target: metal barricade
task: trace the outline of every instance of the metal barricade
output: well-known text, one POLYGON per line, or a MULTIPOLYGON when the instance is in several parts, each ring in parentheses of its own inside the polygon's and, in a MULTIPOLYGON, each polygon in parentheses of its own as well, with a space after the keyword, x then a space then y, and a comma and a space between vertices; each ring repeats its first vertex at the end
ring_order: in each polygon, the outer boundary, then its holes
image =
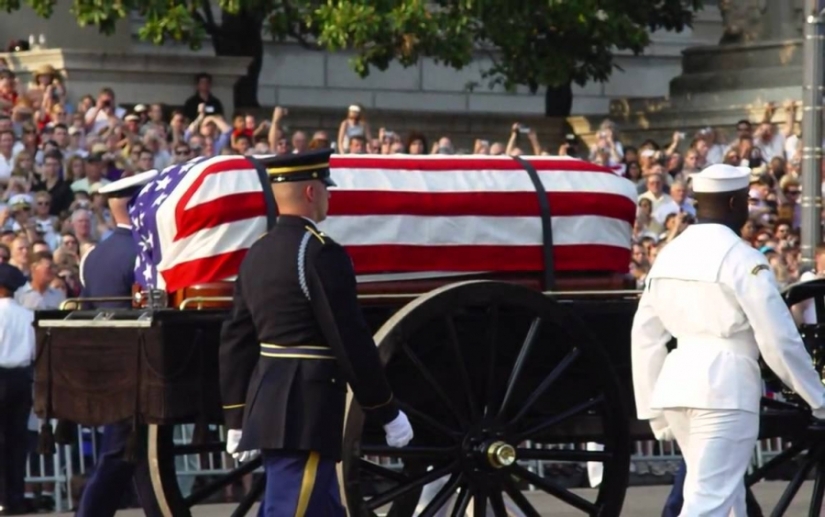
MULTIPOLYGON (((40 455, 36 453, 36 439, 29 444, 29 452, 25 475, 26 491, 26 497, 34 496, 36 491, 47 498, 50 494, 54 500, 54 511, 59 513, 67 511, 73 507, 71 488, 71 481, 75 467, 72 452, 72 446, 68 445, 56 447, 53 455, 40 455)), ((52 421, 51 424, 54 429, 56 422, 52 421)), ((33 433, 29 436, 35 437, 37 433, 33 433)))

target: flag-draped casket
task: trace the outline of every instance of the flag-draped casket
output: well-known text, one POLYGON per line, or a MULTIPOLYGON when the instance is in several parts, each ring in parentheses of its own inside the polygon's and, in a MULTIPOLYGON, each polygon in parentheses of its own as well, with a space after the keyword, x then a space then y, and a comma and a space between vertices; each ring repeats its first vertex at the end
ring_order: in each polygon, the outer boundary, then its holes
MULTIPOLYGON (((527 157, 538 176, 532 179, 520 162, 509 157, 463 156, 371 156, 333 155, 330 174, 339 187, 332 189, 328 219, 319 227, 348 250, 358 275, 421 273, 538 272, 544 268, 542 210, 534 179, 541 181, 551 212, 554 266, 560 272, 590 271, 627 272, 637 196, 635 185, 608 169, 568 157, 527 157)), ((267 231, 275 209, 264 172, 253 160, 233 155, 197 160, 168 168, 142 190, 130 209, 134 236, 141 249, 136 266, 136 280, 142 285, 173 291, 194 285, 233 278, 248 248, 267 231)))

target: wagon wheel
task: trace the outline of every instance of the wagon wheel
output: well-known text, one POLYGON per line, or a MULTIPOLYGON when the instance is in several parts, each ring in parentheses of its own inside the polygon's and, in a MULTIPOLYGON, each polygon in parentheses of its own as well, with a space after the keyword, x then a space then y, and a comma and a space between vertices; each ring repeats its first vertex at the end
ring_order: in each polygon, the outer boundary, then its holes
MULTIPOLYGON (((789 446, 746 477, 746 484, 749 490, 749 517, 761 517, 763 513, 749 488, 778 471, 793 472, 785 490, 771 513, 771 517, 781 517, 785 514, 805 481, 811 478, 815 479, 808 515, 814 517, 821 515, 825 488, 825 429, 819 424, 811 423, 810 409, 803 400, 781 384, 773 373, 763 367, 763 375, 771 389, 782 390, 788 401, 764 399, 760 423, 763 437, 779 437, 788 442, 789 446)), ((800 332, 807 349, 813 358, 815 369, 822 375, 825 364, 825 323, 825 306, 822 301, 825 294, 825 279, 791 285, 783 294, 786 303, 790 306, 814 298, 818 323, 801 325, 800 332)))
MULTIPOLYGON (((175 443, 174 426, 148 425, 146 452, 155 498, 164 517, 191 517, 191 507, 201 503, 260 467, 261 463, 260 458, 236 466, 234 460, 228 459, 226 473, 210 476, 202 486, 193 488, 189 494, 185 496, 179 483, 181 471, 177 469, 179 461, 187 457, 192 458, 199 454, 202 460, 208 461, 210 455, 214 465, 219 465, 227 443, 216 436, 211 436, 198 443, 175 443)), ((244 497, 231 515, 235 517, 252 515, 251 508, 260 498, 264 490, 264 476, 254 480, 249 494, 244 497)))
POLYGON ((393 393, 412 422, 416 438, 404 449, 387 448, 383 431, 353 403, 349 410, 344 437, 343 476, 351 516, 374 516, 386 509, 392 517, 432 516, 442 509, 454 516, 464 516, 470 507, 475 516, 486 515, 488 506, 496 517, 508 514, 534 517, 543 513, 521 492, 530 485, 586 515, 619 516, 628 482, 630 455, 627 412, 619 382, 603 349, 569 310, 538 292, 512 284, 486 281, 470 281, 440 288, 407 304, 382 326, 375 337, 393 393), (555 470, 579 468, 585 462, 603 463, 604 479, 594 495, 575 493, 550 475, 551 464, 555 470), (601 442, 602 451, 585 451, 583 442, 601 442))
POLYGON ((765 399, 762 414, 762 422, 771 425, 781 426, 786 429, 781 433, 767 433, 789 442, 788 447, 748 475, 745 482, 748 489, 748 517, 761 517, 765 515, 751 490, 754 485, 764 480, 777 471, 790 470, 793 474, 781 497, 769 515, 773 517, 780 517, 786 514, 803 483, 811 477, 815 479, 814 488, 809 507, 809 517, 820 516, 825 492, 825 427, 810 425, 811 420, 808 412, 795 404, 765 399))

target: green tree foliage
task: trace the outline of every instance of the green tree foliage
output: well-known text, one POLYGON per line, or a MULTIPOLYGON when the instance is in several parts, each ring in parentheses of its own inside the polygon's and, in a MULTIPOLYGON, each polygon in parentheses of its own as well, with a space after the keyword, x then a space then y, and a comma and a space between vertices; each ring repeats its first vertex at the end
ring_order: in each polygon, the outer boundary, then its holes
MULTIPOLYGON (((353 69, 363 77, 373 69, 385 70, 394 60, 409 67, 425 56, 459 70, 480 53, 490 58, 490 67, 483 72, 484 83, 512 88, 524 84, 534 92, 543 86, 556 87, 574 82, 582 85, 591 80, 606 81, 615 66, 613 55, 617 50, 641 53, 650 42, 649 29, 681 30, 692 23, 693 13, 701 7, 702 0, 297 0, 217 0, 222 15, 217 22, 209 0, 74 0, 73 13, 81 25, 94 25, 107 34, 114 30, 116 22, 136 10, 147 20, 139 33, 142 38, 160 44, 171 39, 198 47, 206 37, 213 37, 218 55, 252 55, 258 59, 249 69, 256 84, 262 50, 261 29, 266 30, 278 41, 293 40, 310 49, 354 50, 353 69)), ((56 0, 0 0, 0 11, 13 12, 25 2, 44 18, 51 15, 56 0)))

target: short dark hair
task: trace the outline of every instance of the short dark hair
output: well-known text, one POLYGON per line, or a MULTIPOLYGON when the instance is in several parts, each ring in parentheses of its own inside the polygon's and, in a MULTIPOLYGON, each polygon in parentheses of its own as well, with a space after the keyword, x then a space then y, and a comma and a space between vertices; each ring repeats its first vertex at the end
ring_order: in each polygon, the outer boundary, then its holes
POLYGON ((62 123, 58 123, 53 126, 53 128, 54 130, 59 129, 63 129, 67 131, 68 131, 68 127, 66 124, 62 123))
POLYGON ((424 134, 416 131, 412 131, 408 136, 405 148, 408 152, 411 145, 416 141, 420 141, 424 149, 424 153, 429 153, 428 143, 427 139, 424 134))
POLYGON ((750 121, 746 119, 740 119, 736 124, 737 128, 740 125, 747 125, 749 128, 753 126, 752 125, 750 121))
MULTIPOLYGON (((53 255, 50 251, 42 251, 34 254, 30 264, 33 265, 43 260, 48 260, 54 262, 53 255)), ((47 244, 43 241, 36 241, 31 244, 31 248, 36 244, 47 244)))
POLYGON ((48 152, 44 154, 43 159, 44 161, 49 158, 57 160, 58 162, 62 162, 63 158, 63 157, 62 153, 58 150, 54 150, 48 151, 48 152))
POLYGON ((201 72, 195 75, 195 82, 196 84, 200 82, 200 80, 205 79, 210 80, 208 81, 212 82, 212 75, 206 72, 201 72))

